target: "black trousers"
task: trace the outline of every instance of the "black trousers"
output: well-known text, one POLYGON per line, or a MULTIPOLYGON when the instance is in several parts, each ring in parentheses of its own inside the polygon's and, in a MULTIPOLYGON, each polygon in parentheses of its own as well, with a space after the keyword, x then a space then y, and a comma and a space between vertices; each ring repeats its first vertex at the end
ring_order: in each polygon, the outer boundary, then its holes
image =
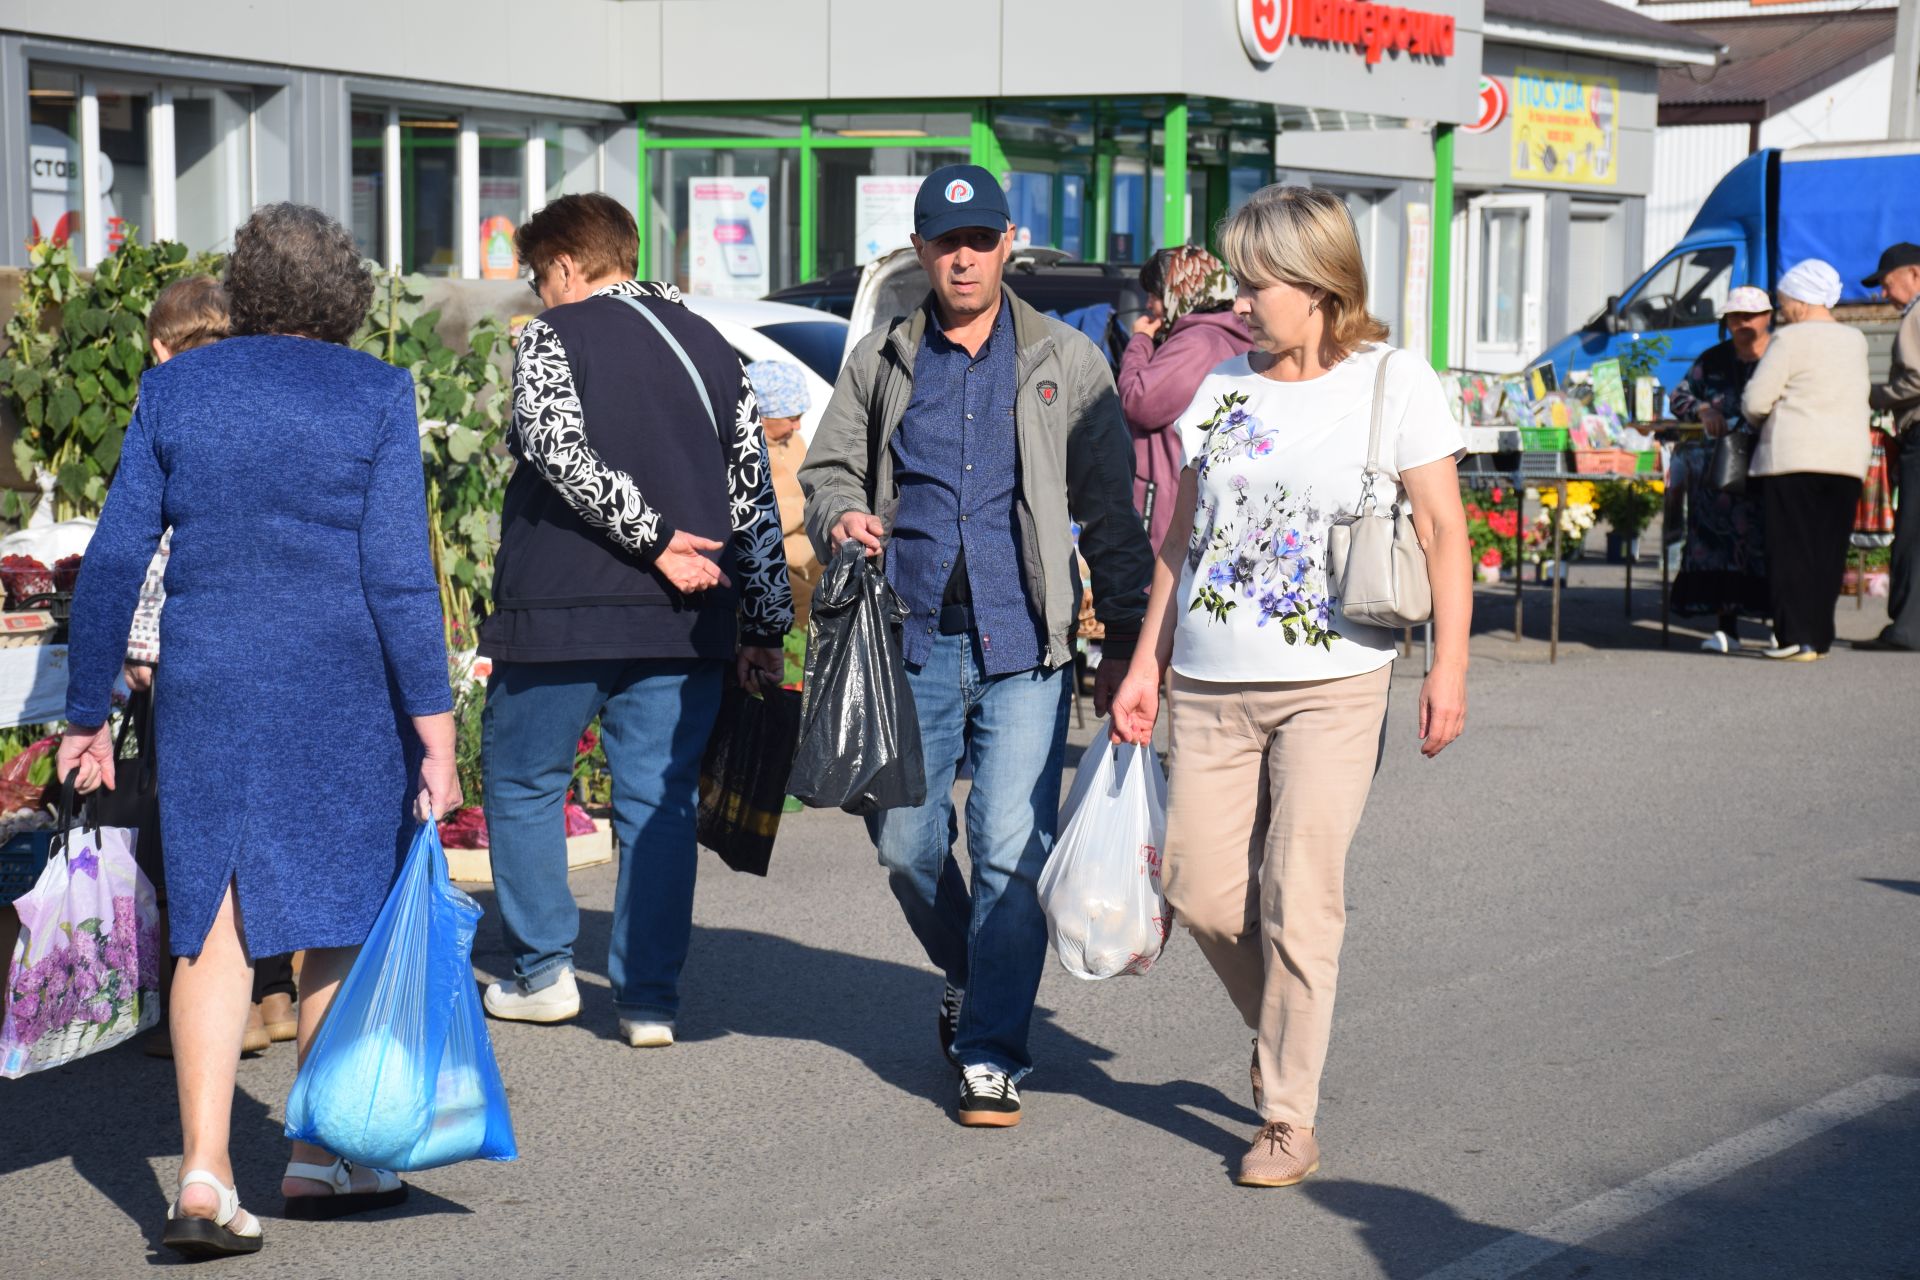
POLYGON ((1897 477, 1901 499, 1897 509, 1891 559, 1889 612, 1890 622, 1881 634, 1882 640, 1920 650, 1920 428, 1911 428, 1902 435, 1897 477))
POLYGON ((1835 636, 1835 611, 1845 571, 1849 540, 1863 483, 1856 477, 1819 473, 1793 473, 1764 477, 1762 483, 1770 589, 1776 634, 1782 646, 1803 645, 1823 654, 1830 650, 1835 636))

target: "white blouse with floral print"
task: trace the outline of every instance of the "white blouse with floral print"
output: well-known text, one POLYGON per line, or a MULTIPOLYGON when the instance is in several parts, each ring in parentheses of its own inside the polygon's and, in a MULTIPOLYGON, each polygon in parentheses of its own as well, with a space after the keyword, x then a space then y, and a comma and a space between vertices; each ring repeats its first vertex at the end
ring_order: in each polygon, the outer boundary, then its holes
MULTIPOLYGON (((1318 378, 1285 384, 1253 372, 1247 355, 1228 361, 1211 372, 1175 426, 1198 481, 1198 503, 1178 596, 1173 668, 1190 679, 1225 682, 1300 682, 1364 674, 1390 663, 1395 653, 1392 632, 1347 622, 1329 591, 1326 567, 1327 536, 1335 516, 1358 508, 1362 492, 1377 363, 1393 348, 1378 344, 1363 348, 1318 378)), ((1401 353, 1388 366, 1382 427, 1382 478, 1375 481, 1377 500, 1390 504, 1400 472, 1464 452, 1464 438, 1432 368, 1411 353, 1401 353)))

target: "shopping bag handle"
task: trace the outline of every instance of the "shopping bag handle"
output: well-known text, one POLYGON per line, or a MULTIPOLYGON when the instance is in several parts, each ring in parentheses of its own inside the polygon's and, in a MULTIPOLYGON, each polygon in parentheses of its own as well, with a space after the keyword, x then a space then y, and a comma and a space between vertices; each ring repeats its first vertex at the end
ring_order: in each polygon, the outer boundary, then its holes
POLYGON ((78 766, 74 766, 62 780, 59 799, 56 809, 56 822, 53 842, 58 845, 62 856, 69 856, 69 835, 74 829, 100 831, 91 795, 80 797, 77 786, 78 766))

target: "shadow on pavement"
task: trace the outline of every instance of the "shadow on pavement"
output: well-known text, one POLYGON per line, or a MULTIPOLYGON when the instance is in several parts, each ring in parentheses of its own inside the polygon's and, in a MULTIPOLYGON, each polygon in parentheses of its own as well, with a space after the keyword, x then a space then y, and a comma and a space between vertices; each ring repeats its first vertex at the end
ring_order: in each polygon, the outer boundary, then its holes
MULTIPOLYGON (((849 1055, 890 1086, 946 1111, 955 1100, 955 1075, 939 1057, 935 1021, 942 980, 933 970, 811 946, 755 930, 696 926, 682 983, 682 1013, 675 1030, 678 1040, 696 1042, 736 1035, 817 1042, 849 1055)), ((1103 1066, 1113 1052, 1061 1029, 1045 1007, 1036 1007, 1030 1042, 1038 1071, 1022 1089, 1075 1095, 1234 1161, 1244 1149, 1258 1118, 1213 1086, 1185 1080, 1143 1083, 1114 1079, 1103 1066), (1192 1114, 1204 1110, 1231 1122, 1231 1129, 1192 1114)), ((579 972, 603 976, 611 921, 609 910, 583 908, 575 962, 579 972)), ((590 982, 581 986, 581 1024, 610 1039, 617 1035, 617 1018, 608 988, 590 982)), ((496 940, 489 948, 483 933, 478 957, 506 971, 511 968, 496 940)), ((490 912, 491 894, 483 890, 475 895, 490 912)))
POLYGON ((1920 895, 1920 881, 1871 877, 1861 877, 1864 882, 1877 885, 1900 892, 1915 895, 1920 895))
MULTIPOLYGON (((1767 1160, 1734 1170, 1725 1177, 1516 1273, 1503 1267, 1490 1273, 1515 1280, 1746 1280, 1750 1277, 1881 1277, 1894 1280, 1920 1278, 1920 1237, 1912 1229, 1913 1208, 1920 1200, 1920 1094, 1907 1097, 1812 1137, 1767 1160)), ((1300 1188, 1316 1203, 1359 1224, 1361 1238, 1389 1280, 1419 1280, 1519 1231, 1470 1220, 1434 1196, 1413 1189, 1338 1179, 1310 1180, 1300 1188)))

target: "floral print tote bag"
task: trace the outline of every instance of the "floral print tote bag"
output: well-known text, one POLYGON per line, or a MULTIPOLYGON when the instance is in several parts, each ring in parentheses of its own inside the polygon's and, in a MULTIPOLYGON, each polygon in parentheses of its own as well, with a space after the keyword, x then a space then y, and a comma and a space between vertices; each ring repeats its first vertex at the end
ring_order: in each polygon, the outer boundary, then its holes
POLYGON ((49 861, 33 889, 14 903, 22 926, 6 977, 4 1018, 0 1018, 0 1077, 14 1078, 64 1064, 116 1045, 157 1022, 159 1015, 159 915, 154 888, 133 860, 136 832, 129 828, 100 828, 72 822, 71 791, 62 796, 62 829, 54 840, 49 861))

